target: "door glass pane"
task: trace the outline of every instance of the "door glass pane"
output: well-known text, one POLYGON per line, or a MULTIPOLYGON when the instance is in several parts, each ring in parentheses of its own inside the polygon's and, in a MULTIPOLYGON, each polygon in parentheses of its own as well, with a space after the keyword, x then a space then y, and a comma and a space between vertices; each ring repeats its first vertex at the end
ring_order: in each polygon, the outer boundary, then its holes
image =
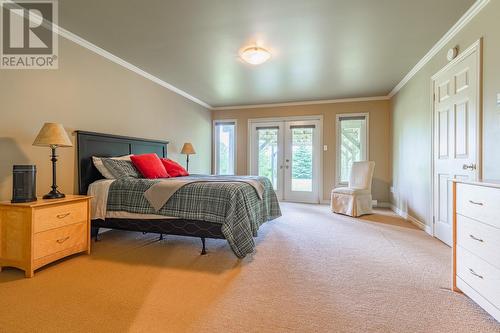
POLYGON ((222 124, 216 124, 216 173, 219 175, 234 175, 235 167, 234 169, 235 161, 235 123, 222 124))
POLYGON ((313 167, 313 134, 314 128, 310 127, 306 127, 302 128, 298 127, 291 128, 292 142, 292 159, 290 164, 291 170, 291 187, 292 191, 303 191, 312 192, 313 167))
POLYGON ((274 190, 277 190, 278 170, 278 128, 263 128, 257 129, 258 151, 258 175, 261 176, 266 177, 272 182, 274 190))
POLYGON ((353 162, 364 160, 365 142, 364 138, 366 134, 365 131, 365 119, 342 119, 340 123, 340 181, 343 183, 347 183, 349 179, 351 167, 353 162))

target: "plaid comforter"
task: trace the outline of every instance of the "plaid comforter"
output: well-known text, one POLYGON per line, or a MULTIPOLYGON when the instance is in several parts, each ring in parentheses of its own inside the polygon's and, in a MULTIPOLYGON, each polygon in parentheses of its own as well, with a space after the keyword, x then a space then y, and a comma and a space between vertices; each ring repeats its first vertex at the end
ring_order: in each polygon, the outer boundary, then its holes
MULTIPOLYGON (((128 178, 122 178, 115 181, 111 184, 108 195, 107 211, 123 211, 131 213, 163 215, 182 219, 201 220, 216 223, 220 223, 222 232, 237 257, 242 258, 254 251, 255 247, 254 239, 260 226, 265 222, 281 216, 279 204, 271 183, 266 177, 256 177, 266 187, 261 201, 254 188, 247 183, 229 182, 201 182, 188 184, 178 190, 158 212, 154 210, 144 196, 144 192, 159 180, 128 178)), ((211 176, 188 176, 197 179, 211 176)))

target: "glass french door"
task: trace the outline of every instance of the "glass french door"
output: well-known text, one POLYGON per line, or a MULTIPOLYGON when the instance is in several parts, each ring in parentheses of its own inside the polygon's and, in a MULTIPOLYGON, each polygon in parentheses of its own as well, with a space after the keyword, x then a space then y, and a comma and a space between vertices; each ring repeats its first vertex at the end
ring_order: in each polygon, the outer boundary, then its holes
POLYGON ((305 121, 280 121, 251 123, 251 137, 250 170, 251 174, 269 178, 280 200, 298 202, 319 203, 319 193, 319 121, 313 120, 305 121))

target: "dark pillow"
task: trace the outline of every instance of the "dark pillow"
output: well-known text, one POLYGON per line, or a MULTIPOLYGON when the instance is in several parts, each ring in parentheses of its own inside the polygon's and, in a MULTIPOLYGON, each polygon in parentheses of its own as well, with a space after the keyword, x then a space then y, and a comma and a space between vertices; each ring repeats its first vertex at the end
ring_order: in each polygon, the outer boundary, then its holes
POLYGON ((127 160, 119 160, 108 158, 103 158, 102 161, 104 165, 113 176, 117 179, 127 177, 140 178, 141 176, 138 170, 134 166, 131 161, 127 160))

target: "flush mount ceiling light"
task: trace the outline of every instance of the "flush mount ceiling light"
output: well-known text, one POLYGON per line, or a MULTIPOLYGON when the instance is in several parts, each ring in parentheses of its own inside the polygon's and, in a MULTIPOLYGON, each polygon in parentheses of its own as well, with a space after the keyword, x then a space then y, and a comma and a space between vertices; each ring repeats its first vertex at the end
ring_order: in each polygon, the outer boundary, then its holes
POLYGON ((261 47, 256 46, 252 46, 244 49, 240 52, 240 56, 242 60, 250 64, 255 65, 259 65, 265 62, 271 58, 271 53, 267 50, 261 47))

